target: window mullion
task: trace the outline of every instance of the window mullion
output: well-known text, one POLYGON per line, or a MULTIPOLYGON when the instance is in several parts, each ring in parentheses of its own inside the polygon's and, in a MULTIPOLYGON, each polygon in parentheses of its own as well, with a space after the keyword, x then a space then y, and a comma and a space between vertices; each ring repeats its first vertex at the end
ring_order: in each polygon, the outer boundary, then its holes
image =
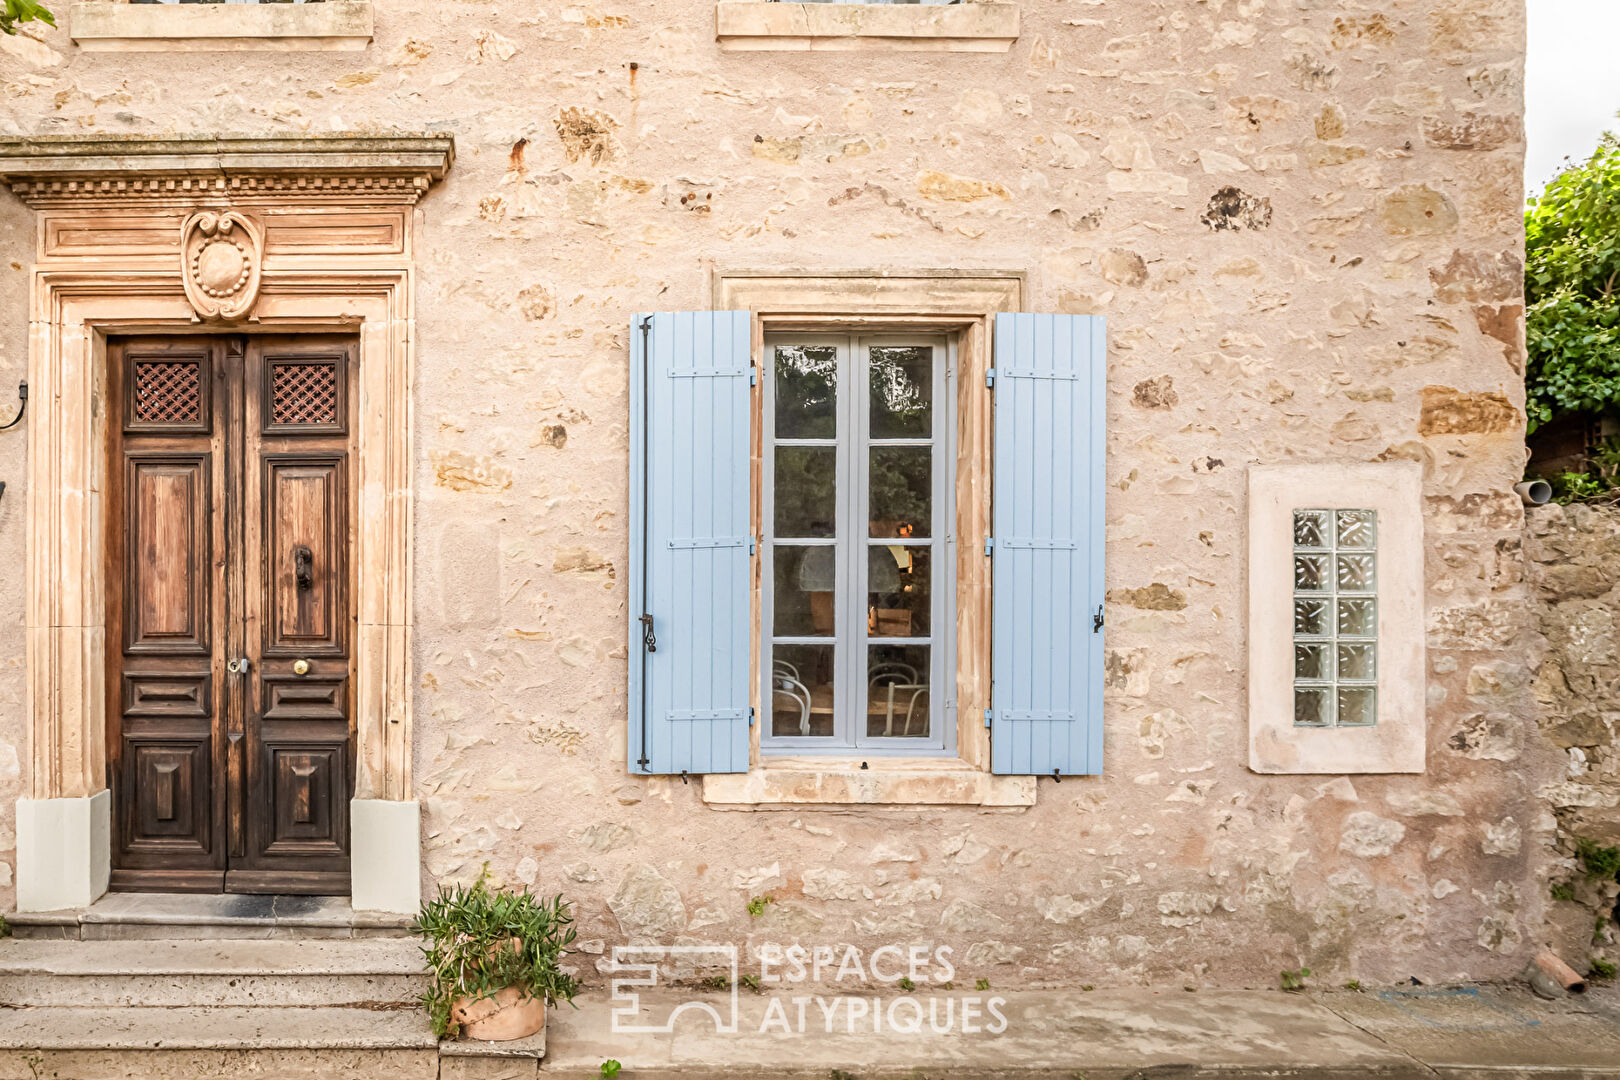
POLYGON ((848 395, 850 424, 851 529, 848 538, 851 565, 848 634, 849 647, 846 679, 845 712, 849 744, 857 747, 864 744, 866 701, 866 672, 867 634, 866 611, 868 565, 867 540, 869 516, 869 475, 868 471, 869 415, 866 396, 869 380, 867 343, 864 338, 852 337, 850 348, 850 391, 848 395))

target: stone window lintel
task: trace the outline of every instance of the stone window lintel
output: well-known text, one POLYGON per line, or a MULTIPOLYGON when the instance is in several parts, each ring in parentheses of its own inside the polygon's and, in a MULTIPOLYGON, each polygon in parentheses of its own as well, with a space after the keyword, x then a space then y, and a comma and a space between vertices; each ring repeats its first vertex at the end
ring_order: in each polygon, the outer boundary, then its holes
POLYGON ((83 0, 72 5, 68 13, 69 36, 84 51, 352 51, 365 49, 373 37, 373 12, 371 0, 331 0, 309 4, 144 4, 112 3, 105 0, 83 0))
POLYGON ((1006 2, 975 2, 947 5, 925 4, 770 3, 759 0, 720 0, 716 8, 716 37, 722 51, 835 51, 868 50, 972 52, 1007 52, 1019 33, 1019 5, 1006 2))

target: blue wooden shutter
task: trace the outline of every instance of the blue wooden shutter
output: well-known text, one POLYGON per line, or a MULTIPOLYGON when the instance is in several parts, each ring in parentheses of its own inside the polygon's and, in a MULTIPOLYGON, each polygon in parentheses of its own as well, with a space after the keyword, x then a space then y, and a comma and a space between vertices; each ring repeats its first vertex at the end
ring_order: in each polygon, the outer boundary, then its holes
POLYGON ((750 316, 746 311, 660 313, 636 316, 631 328, 631 562, 629 612, 629 751, 631 772, 657 774, 747 772, 749 759, 750 599, 750 316))
POLYGON ((999 774, 1072 775, 1102 772, 1102 641, 1106 344, 1103 318, 1087 316, 1012 313, 994 317, 994 434, 992 586, 992 771, 999 774))

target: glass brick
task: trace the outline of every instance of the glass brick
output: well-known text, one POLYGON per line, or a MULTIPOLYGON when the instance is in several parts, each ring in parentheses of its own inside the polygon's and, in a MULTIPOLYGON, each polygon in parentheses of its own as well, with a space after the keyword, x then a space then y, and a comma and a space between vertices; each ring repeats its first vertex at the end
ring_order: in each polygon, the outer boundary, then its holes
MULTIPOLYGON (((1338 726, 1370 726, 1376 723, 1375 690, 1368 688, 1340 688, 1338 692, 1338 726)), ((1296 724, 1298 713, 1298 692, 1296 689, 1296 724)))
POLYGON ((1374 556, 1369 554, 1338 554, 1336 558, 1338 589, 1345 591, 1372 591, 1375 584, 1375 565, 1374 556))
POLYGON ((1328 590, 1331 586, 1331 578, 1328 567, 1330 556, 1324 555, 1295 554, 1294 561, 1295 590, 1303 592, 1318 592, 1328 590))
POLYGON ((1327 636, 1331 631, 1329 617, 1330 606, 1328 601, 1315 599, 1294 599, 1294 634, 1304 636, 1327 636))
POLYGON ((1331 691, 1324 689, 1296 687, 1294 692, 1295 710, 1294 722, 1296 726, 1328 726, 1330 721, 1329 710, 1330 706, 1329 695, 1331 691))
POLYGON ((1329 546, 1329 512, 1318 510, 1296 510, 1293 515, 1294 527, 1294 544, 1296 548, 1325 548, 1329 546))
POLYGON ((1337 602, 1337 628, 1339 636, 1348 637, 1373 637, 1377 630, 1376 601, 1372 598, 1340 598, 1337 602))
POLYGON ((1325 681, 1333 678, 1328 644, 1295 644, 1295 676, 1296 680, 1315 681, 1325 681))
POLYGON ((1375 545, 1375 510, 1340 510, 1336 512, 1337 546, 1341 549, 1354 549, 1371 550, 1375 545))
POLYGON ((1375 678, 1375 647, 1372 643, 1356 644, 1340 643, 1337 647, 1337 677, 1341 680, 1371 680, 1375 678))

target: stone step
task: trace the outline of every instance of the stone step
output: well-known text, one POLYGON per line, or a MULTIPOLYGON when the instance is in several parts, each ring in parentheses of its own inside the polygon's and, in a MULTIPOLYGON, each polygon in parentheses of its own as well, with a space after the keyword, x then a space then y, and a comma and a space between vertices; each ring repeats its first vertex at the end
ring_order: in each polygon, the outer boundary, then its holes
POLYGON ((109 893, 88 907, 56 911, 12 913, 6 916, 16 937, 34 939, 105 940, 204 939, 335 939, 406 936, 411 919, 405 915, 354 910, 347 897, 215 894, 109 893))
POLYGON ((24 939, 0 942, 0 1006, 97 1009, 145 1006, 171 1008, 210 1006, 362 1006, 373 1008, 415 1007, 426 984, 419 947, 410 939, 227 941, 181 940, 159 941, 56 941, 24 939))

